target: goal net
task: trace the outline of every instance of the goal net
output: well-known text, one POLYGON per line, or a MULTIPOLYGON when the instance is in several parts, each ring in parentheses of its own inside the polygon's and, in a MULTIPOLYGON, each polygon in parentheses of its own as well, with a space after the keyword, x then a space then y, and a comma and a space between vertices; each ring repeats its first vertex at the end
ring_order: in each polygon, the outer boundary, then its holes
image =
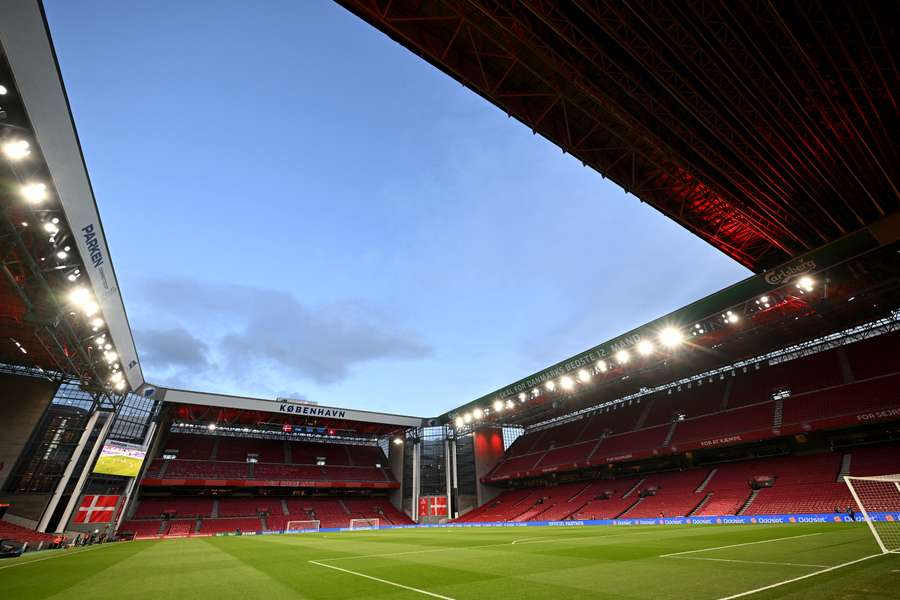
POLYGON ((318 533, 320 526, 320 520, 291 520, 286 523, 285 530, 286 533, 290 533, 314 531, 318 533))
POLYGON ((363 518, 361 519, 351 519, 350 524, 350 529, 352 530, 379 529, 379 518, 363 518))
POLYGON ((864 477, 847 476, 844 478, 849 490, 878 545, 883 553, 900 553, 900 474, 864 477))

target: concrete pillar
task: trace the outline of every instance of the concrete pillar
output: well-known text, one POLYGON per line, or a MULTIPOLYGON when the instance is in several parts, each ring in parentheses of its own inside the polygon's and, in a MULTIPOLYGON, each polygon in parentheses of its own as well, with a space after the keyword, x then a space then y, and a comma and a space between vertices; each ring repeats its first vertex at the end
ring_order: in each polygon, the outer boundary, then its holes
POLYGON ((502 428, 496 427, 485 427, 474 431, 473 435, 477 505, 480 506, 497 496, 502 491, 498 487, 485 484, 481 481, 496 465, 503 458, 504 450, 502 428))
POLYGON ((37 530, 45 533, 51 519, 66 488, 77 463, 95 426, 100 413, 97 409, 90 415, 73 453, 46 507, 38 525, 37 530))
POLYGON ((389 497, 392 504, 403 513, 403 493, 404 479, 403 474, 404 464, 405 444, 409 442, 406 439, 403 445, 389 444, 388 457, 390 471, 400 484, 399 488, 391 492, 389 497))
POLYGON ((419 509, 420 479, 421 443, 417 436, 414 441, 412 457, 413 461, 412 468, 412 492, 411 496, 412 504, 412 520, 419 523, 419 509))
POLYGON ((74 511, 77 506, 85 483, 92 470, 98 454, 106 440, 112 424, 115 419, 115 413, 109 412, 94 444, 91 449, 83 469, 73 490, 65 510, 55 530, 56 533, 64 533, 74 511))

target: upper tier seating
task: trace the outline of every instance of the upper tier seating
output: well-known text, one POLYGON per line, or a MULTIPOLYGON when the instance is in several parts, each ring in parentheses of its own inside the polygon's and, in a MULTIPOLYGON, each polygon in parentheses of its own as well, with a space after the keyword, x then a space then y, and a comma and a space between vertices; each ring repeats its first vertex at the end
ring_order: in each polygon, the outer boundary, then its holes
POLYGON ((900 408, 900 374, 863 381, 848 385, 791 397, 785 400, 783 419, 784 424, 803 423, 811 423, 817 420, 838 416, 864 413, 868 411, 891 407, 900 408))
POLYGON ((178 479, 245 479, 249 478, 249 466, 247 462, 229 462, 182 460, 170 460, 165 473, 165 478, 178 479))
POLYGON ((186 460, 206 460, 210 458, 216 438, 209 436, 201 436, 173 433, 171 433, 168 437, 163 445, 163 450, 178 450, 177 455, 179 459, 186 460))
POLYGON ((639 430, 635 432, 614 435, 603 440, 594 455, 594 460, 601 457, 607 458, 639 451, 651 450, 662 445, 669 429, 669 425, 662 425, 639 430))
POLYGON ((203 517, 212 515, 213 507, 213 497, 182 497, 174 496, 161 498, 157 497, 142 497, 132 518, 152 518, 157 519, 165 513, 179 517, 203 517))
POLYGON ((265 512, 271 514, 280 514, 282 511, 281 498, 259 497, 223 497, 218 499, 218 517, 226 517, 255 516, 261 512, 265 512))
POLYGON ((772 399, 772 394, 782 388, 788 388, 795 394, 810 390, 839 385, 843 382, 837 351, 831 350, 773 365, 761 365, 759 369, 748 367, 748 372, 735 377, 728 403, 729 408, 764 402, 772 399))
POLYGON ((856 380, 866 379, 892 373, 900 372, 900 363, 897 359, 897 350, 900 345, 900 332, 894 332, 851 344, 845 347, 853 375, 856 380))
POLYGON ((285 463, 284 441, 244 438, 223 437, 219 438, 216 460, 225 461, 246 462, 249 454, 257 454, 259 462, 276 463, 285 463))
POLYGON ((254 466, 255 479, 266 480, 322 480, 326 479, 325 473, 323 467, 307 465, 297 465, 275 464, 259 463, 254 466))
POLYGON ((693 419, 688 419, 677 424, 671 443, 675 446, 689 442, 723 437, 749 431, 760 430, 773 427, 774 405, 769 402, 762 404, 744 407, 693 419))
POLYGON ((726 388, 725 381, 716 380, 712 383, 694 384, 689 388, 685 388, 680 391, 674 391, 670 394, 664 393, 656 394, 644 425, 646 427, 671 423, 674 414, 683 414, 690 418, 715 412, 721 410, 726 388))

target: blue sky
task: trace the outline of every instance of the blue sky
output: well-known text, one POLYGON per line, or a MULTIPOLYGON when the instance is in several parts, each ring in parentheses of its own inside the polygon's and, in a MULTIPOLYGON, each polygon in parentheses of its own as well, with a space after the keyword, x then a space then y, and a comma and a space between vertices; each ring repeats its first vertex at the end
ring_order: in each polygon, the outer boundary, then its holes
POLYGON ((302 397, 322 403, 428 416, 439 414, 741 279, 749 272, 543 139, 332 2, 266 2, 266 10, 248 10, 245 2, 46 1, 46 11, 146 378, 156 384, 235 394, 302 397))

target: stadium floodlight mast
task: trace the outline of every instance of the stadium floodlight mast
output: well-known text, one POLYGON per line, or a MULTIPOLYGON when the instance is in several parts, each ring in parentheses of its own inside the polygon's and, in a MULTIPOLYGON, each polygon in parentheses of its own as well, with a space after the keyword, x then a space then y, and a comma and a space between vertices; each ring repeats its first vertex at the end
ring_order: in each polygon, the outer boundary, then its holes
POLYGON ((844 480, 867 525, 882 553, 900 553, 900 474, 860 477, 852 476, 845 476, 844 480))

